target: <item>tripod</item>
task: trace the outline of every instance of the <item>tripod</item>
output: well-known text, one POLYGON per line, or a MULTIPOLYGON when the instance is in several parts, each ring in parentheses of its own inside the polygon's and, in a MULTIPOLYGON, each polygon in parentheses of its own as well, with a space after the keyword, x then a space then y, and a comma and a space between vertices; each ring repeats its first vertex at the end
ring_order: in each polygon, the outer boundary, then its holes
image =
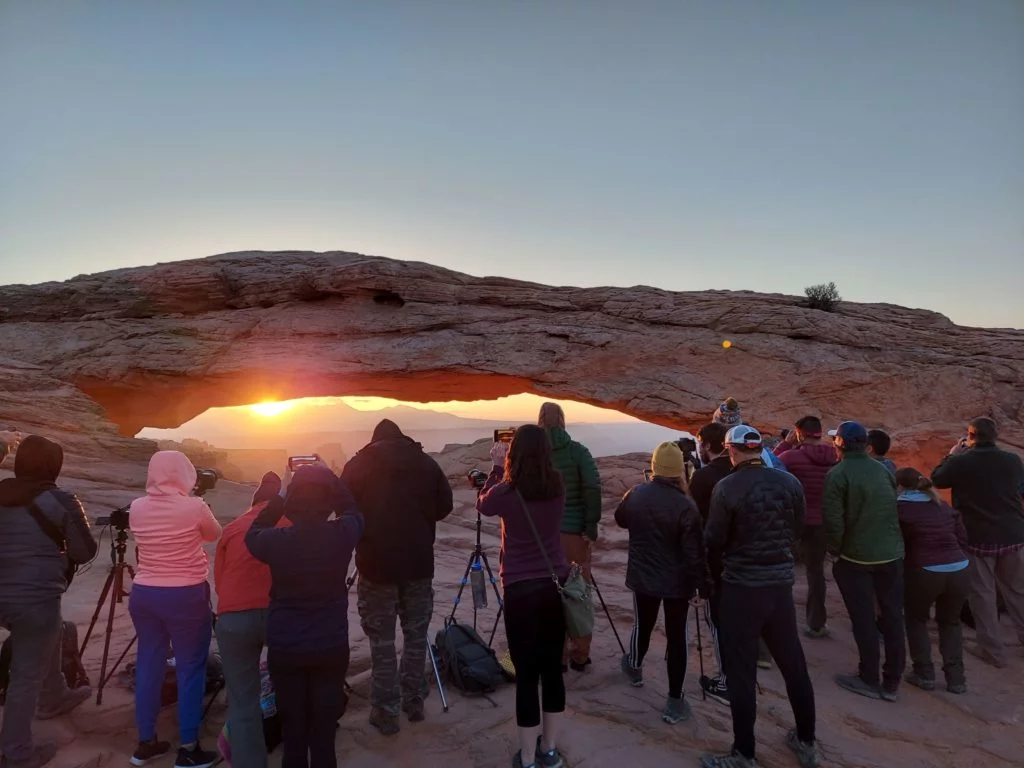
MULTIPOLYGON (((486 554, 483 550, 481 542, 482 524, 482 517, 478 511, 477 515, 474 548, 469 556, 459 588, 455 597, 453 607, 446 624, 454 620, 463 592, 469 581, 470 573, 475 564, 480 564, 486 573, 496 598, 498 606, 498 611, 488 642, 488 646, 492 645, 497 628, 503 612, 504 605, 497 581, 492 571, 486 554)), ((473 614, 473 629, 476 630, 478 609, 474 601, 473 614)))
POLYGON ((133 635, 132 639, 107 673, 108 659, 116 604, 123 602, 124 597, 128 595, 124 588, 124 574, 125 570, 134 580, 136 571, 125 560, 128 539, 127 528, 119 528, 111 544, 111 567, 99 597, 96 608, 80 648, 80 652, 83 656, 100 614, 109 595, 109 608, 106 625, 100 675, 97 691, 96 705, 102 704, 103 689, 136 641, 137 635, 133 635))

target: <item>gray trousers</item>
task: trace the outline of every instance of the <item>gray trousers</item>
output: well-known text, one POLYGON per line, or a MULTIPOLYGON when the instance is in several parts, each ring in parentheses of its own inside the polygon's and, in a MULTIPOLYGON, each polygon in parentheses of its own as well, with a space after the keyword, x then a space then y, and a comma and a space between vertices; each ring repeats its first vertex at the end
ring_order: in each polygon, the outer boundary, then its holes
POLYGON ((66 688, 60 666, 59 639, 61 620, 60 597, 55 597, 39 602, 22 605, 12 604, 0 604, 0 625, 11 632, 12 646, 12 658, 9 682, 0 739, 0 749, 10 762, 30 758, 33 752, 32 725, 40 698, 46 705, 60 702, 66 688))
POLYGON ((1005 652, 1000 633, 1000 624, 998 616, 996 590, 1001 592, 1005 601, 1008 614, 1015 625, 1020 640, 1024 643, 1024 548, 1014 553, 998 557, 972 556, 970 566, 971 590, 969 598, 970 606, 975 620, 978 645, 996 659, 1005 661, 1005 652))
POLYGON ((246 611, 228 612, 217 616, 216 635, 223 665, 228 697, 228 721, 233 765, 243 768, 267 768, 268 760, 263 728, 263 718, 260 704, 261 686, 259 664, 266 637, 267 609, 255 609, 246 611))

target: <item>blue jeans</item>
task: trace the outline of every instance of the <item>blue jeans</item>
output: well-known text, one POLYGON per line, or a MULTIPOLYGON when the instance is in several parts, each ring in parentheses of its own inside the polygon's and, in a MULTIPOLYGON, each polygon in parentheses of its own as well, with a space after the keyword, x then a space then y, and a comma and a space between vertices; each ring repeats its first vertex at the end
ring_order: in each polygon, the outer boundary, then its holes
POLYGON ((183 745, 197 742, 202 714, 206 669, 212 634, 212 625, 208 583, 183 587, 157 587, 134 584, 130 595, 129 610, 138 638, 135 702, 137 726, 141 742, 154 739, 161 702, 160 697, 169 649, 173 648, 176 665, 180 740, 183 745))
POLYGON ((223 665, 228 697, 228 716, 232 757, 232 763, 243 768, 266 768, 268 760, 263 727, 263 716, 260 702, 261 690, 260 659, 266 638, 267 609, 253 609, 220 614, 217 621, 216 634, 223 665))

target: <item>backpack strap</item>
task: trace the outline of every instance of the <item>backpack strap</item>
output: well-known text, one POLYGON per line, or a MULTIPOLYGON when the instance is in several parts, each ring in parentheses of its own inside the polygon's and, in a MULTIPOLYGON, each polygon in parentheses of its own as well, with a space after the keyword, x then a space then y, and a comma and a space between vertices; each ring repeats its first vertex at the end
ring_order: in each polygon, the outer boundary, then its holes
POLYGON ((46 506, 50 506, 49 502, 51 498, 48 493, 43 493, 30 503, 27 509, 33 519, 45 535, 53 541, 62 555, 67 553, 67 541, 63 532, 45 513, 39 506, 40 501, 46 506))

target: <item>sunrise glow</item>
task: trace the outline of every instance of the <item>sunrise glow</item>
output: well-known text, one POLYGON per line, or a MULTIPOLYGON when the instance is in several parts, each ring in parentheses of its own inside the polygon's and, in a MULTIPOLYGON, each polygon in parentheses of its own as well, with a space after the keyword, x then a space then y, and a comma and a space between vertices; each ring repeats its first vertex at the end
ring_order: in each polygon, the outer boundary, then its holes
POLYGON ((279 402, 269 401, 251 405, 247 407, 255 414, 265 418, 274 418, 290 410, 296 406, 299 401, 294 400, 290 401, 281 401, 279 402))

